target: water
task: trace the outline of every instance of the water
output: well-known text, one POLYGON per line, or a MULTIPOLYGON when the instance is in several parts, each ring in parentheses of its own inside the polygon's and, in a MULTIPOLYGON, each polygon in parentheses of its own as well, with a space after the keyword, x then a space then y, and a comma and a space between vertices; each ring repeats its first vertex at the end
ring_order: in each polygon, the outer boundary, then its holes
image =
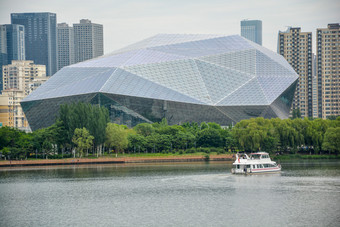
POLYGON ((82 166, 12 168, 0 169, 0 226, 263 226, 340 226, 340 161, 309 161, 282 163, 283 169, 282 173, 244 176, 230 174, 231 164, 226 162, 163 164, 96 165, 82 166))

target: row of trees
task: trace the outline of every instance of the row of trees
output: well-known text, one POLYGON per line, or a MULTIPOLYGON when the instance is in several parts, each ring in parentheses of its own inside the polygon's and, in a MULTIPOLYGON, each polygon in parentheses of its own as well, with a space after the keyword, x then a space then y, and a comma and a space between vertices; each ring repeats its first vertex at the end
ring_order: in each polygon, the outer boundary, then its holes
POLYGON ((65 105, 60 106, 59 116, 52 126, 29 133, 22 132, 16 129, 5 127, 0 128, 0 151, 6 158, 25 158, 29 157, 46 158, 47 156, 56 158, 76 156, 81 157, 88 154, 99 156, 106 152, 133 152, 137 153, 144 152, 174 152, 179 151, 194 152, 200 147, 219 148, 223 151, 252 151, 263 150, 271 152, 318 152, 325 151, 333 153, 339 152, 340 146, 340 116, 335 120, 327 120, 317 119, 313 120, 296 118, 292 120, 270 119, 259 118, 244 120, 236 124, 233 128, 229 127, 223 128, 215 123, 187 123, 169 126, 165 118, 160 123, 142 123, 131 129, 124 125, 118 125, 109 122, 109 114, 107 108, 81 103, 65 105))
POLYGON ((233 138, 237 140, 239 149, 240 148, 247 151, 252 151, 260 149, 268 151, 291 151, 294 153, 298 151, 311 151, 315 152, 326 151, 334 153, 340 151, 340 116, 335 120, 328 120, 318 119, 310 120, 307 118, 303 119, 297 118, 292 120, 288 119, 282 120, 278 118, 272 119, 256 118, 254 119, 244 120, 236 124, 232 131, 233 138))

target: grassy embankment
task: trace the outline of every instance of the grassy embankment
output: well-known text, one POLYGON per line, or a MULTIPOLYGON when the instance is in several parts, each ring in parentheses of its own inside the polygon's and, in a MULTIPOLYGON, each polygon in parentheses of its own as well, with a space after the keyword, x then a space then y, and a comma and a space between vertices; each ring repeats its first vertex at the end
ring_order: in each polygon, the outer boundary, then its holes
MULTIPOLYGON (((203 152, 187 153, 180 152, 176 152, 174 153, 123 153, 118 153, 117 158, 166 158, 170 158, 183 157, 181 158, 190 157, 206 157, 207 155, 212 156, 233 155, 233 153, 229 152, 221 153, 215 152, 207 153, 203 152)), ((115 153, 111 153, 109 154, 105 153, 104 155, 97 157, 96 155, 90 154, 87 157, 86 155, 81 158, 84 158, 90 159, 105 158, 116 158, 116 154, 115 153)), ((44 160, 46 159, 38 158, 29 158, 26 160, 44 160)), ((73 159, 73 155, 72 157, 68 156, 64 156, 64 159, 73 159)), ((48 159, 61 159, 59 158, 55 158, 52 156, 48 156, 48 159)))
POLYGON ((284 155, 272 156, 272 159, 275 160, 313 160, 330 159, 340 159, 340 156, 338 155, 319 154, 315 155, 303 154, 286 154, 284 155))

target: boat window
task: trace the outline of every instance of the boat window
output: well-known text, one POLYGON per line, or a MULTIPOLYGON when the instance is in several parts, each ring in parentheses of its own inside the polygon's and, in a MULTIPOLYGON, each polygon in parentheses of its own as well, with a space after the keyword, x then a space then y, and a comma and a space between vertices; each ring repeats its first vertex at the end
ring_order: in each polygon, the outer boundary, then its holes
POLYGON ((259 164, 257 164, 257 168, 261 168, 261 165, 259 164))
POLYGON ((252 156, 251 154, 251 159, 260 159, 260 155, 254 154, 252 156))
POLYGON ((253 165, 253 169, 257 168, 256 167, 256 165, 253 165))
POLYGON ((246 168, 250 168, 250 165, 246 165, 246 168))
POLYGON ((236 165, 236 168, 239 169, 240 167, 240 165, 236 165))

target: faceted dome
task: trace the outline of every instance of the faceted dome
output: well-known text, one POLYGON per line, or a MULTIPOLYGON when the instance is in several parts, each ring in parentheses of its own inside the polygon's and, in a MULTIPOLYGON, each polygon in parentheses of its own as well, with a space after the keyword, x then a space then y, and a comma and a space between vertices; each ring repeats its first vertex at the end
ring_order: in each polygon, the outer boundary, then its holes
POLYGON ((111 121, 133 126, 141 122, 154 122, 166 117, 170 124, 192 121, 198 122, 211 121, 225 125, 248 118, 257 116, 286 118, 288 116, 298 76, 286 60, 281 56, 238 35, 231 36, 215 35, 160 34, 104 56, 69 66, 62 69, 53 76, 44 84, 32 93, 21 103, 32 129, 48 126, 53 123, 60 104, 80 101, 103 105, 109 109, 111 121), (46 121, 41 121, 41 116, 47 117, 46 121))

